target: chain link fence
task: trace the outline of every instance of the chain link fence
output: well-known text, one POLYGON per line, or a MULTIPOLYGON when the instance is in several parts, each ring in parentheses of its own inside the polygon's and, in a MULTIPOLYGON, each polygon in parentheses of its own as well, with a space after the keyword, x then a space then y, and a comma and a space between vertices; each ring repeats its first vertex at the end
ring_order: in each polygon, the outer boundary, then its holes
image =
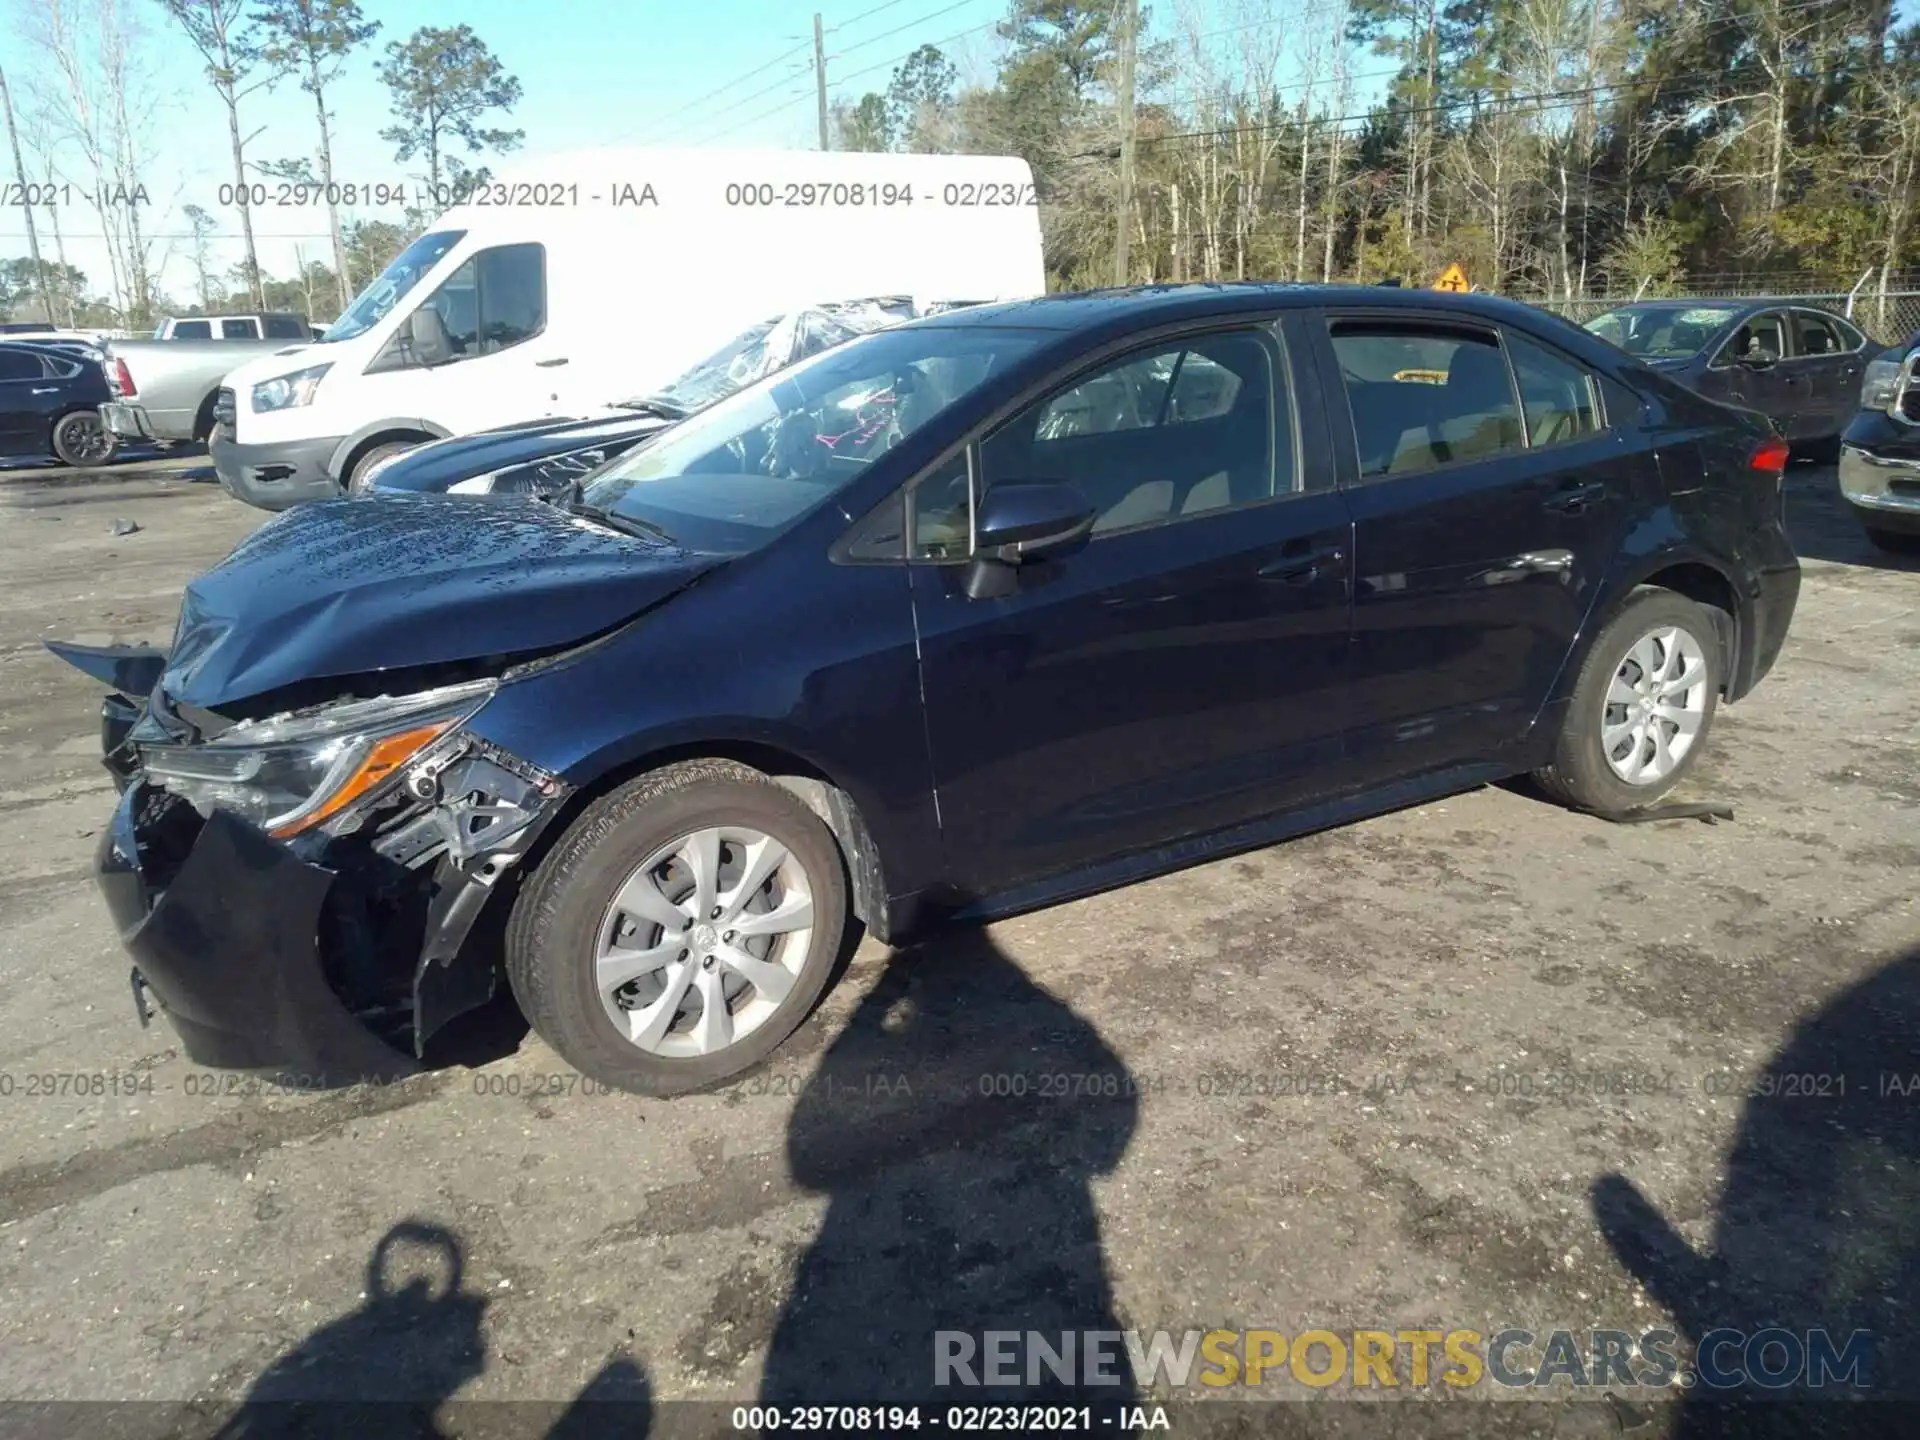
MULTIPOLYGON (((1864 287, 1856 292, 1828 290, 1782 290, 1743 286, 1721 287, 1684 287, 1676 293, 1641 297, 1649 300, 1700 301, 1736 299, 1769 300, 1820 307, 1847 318, 1878 343, 1888 346, 1899 344, 1920 330, 1920 287, 1883 291, 1864 287)), ((1542 296, 1518 296, 1512 297, 1563 315, 1579 324, 1637 298, 1629 293, 1569 300, 1542 296)))

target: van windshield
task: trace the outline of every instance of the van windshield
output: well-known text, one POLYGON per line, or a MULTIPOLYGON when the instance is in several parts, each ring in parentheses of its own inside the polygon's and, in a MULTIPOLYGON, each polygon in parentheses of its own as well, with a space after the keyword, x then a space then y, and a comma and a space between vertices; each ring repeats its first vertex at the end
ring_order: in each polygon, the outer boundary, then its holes
POLYGON ((338 341, 354 338, 378 323, 464 235, 464 231, 428 232, 414 241, 371 282, 321 336, 322 341, 338 341))
POLYGON ((943 413, 973 389, 1045 343, 1055 332, 1007 328, 916 326, 864 335, 756 382, 665 431, 660 439, 613 461, 585 481, 577 508, 665 534, 691 549, 742 554, 769 541, 859 476, 906 436, 943 413))

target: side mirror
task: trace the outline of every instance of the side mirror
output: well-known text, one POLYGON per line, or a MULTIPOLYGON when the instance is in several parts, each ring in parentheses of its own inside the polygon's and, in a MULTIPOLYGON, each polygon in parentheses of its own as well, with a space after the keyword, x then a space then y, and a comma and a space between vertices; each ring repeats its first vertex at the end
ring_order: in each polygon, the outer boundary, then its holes
POLYGON ((1096 519, 1092 508, 1075 488, 1059 483, 999 484, 990 489, 980 504, 975 523, 975 555, 966 572, 966 592, 972 599, 1001 598, 1017 589, 1017 569, 1023 561, 1061 555, 1085 543, 1096 519))
POLYGON ((452 343, 444 322, 438 311, 430 305, 422 305, 409 316, 407 332, 410 351, 415 362, 428 367, 448 363, 453 357, 452 343))

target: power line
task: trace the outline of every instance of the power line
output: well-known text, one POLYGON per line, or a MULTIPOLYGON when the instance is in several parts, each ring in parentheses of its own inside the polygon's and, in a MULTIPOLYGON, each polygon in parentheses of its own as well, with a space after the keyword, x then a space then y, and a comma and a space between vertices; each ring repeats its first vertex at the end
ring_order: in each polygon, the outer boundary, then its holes
POLYGON ((956 10, 977 4, 979 0, 955 0, 951 4, 910 21, 841 49, 831 58, 838 59, 855 51, 919 26, 956 10))
POLYGON ((687 111, 694 109, 723 94, 740 84, 770 69, 810 46, 810 41, 783 52, 765 63, 740 75, 711 91, 679 107, 683 121, 687 111))

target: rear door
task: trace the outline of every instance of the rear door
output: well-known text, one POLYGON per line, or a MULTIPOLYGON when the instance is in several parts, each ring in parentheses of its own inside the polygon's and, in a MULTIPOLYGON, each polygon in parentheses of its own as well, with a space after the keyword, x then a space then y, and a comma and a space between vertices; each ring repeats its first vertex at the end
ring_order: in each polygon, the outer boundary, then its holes
POLYGON ((17 456, 50 454, 51 402, 57 398, 60 386, 50 378, 41 355, 27 347, 0 345, 0 455, 17 456))
POLYGON ((1796 439, 1825 439, 1843 429, 1852 414, 1859 387, 1860 368, 1857 356, 1848 354, 1850 344, 1833 318, 1810 308, 1790 311, 1795 355, 1789 363, 1802 374, 1807 400, 1796 439))
POLYGON ((1336 781, 1345 721, 1350 524, 1327 455, 1323 411, 1309 386, 1298 404, 1287 328, 1262 323, 1210 329, 1146 343, 1048 389, 978 445, 973 465, 924 481, 913 493, 913 596, 921 645, 926 716, 946 855, 956 883, 975 897, 1266 814, 1320 794, 1336 781), (1067 482, 1080 490, 1099 517, 1083 550, 1023 570, 1022 588, 1007 599, 971 600, 961 588, 970 477, 974 494, 1006 481, 1067 482))
POLYGON ((1354 523, 1354 629, 1348 750, 1358 783, 1371 784, 1465 763, 1502 760, 1523 737, 1569 654, 1598 582, 1624 534, 1638 460, 1621 427, 1607 424, 1598 377, 1552 346, 1515 329, 1463 321, 1459 315, 1332 310, 1319 337, 1326 388, 1342 411, 1346 494, 1354 523))

